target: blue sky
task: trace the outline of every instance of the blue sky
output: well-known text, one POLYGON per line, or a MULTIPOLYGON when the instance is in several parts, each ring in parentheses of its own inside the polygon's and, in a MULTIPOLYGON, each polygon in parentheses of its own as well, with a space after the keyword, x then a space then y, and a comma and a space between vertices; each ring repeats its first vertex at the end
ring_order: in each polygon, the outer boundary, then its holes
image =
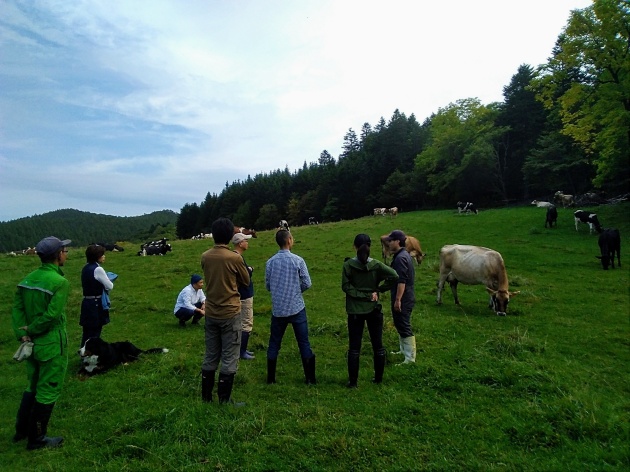
POLYGON ((421 121, 455 100, 476 97, 484 103, 503 100, 502 91, 521 64, 537 65, 545 63, 572 9, 590 6, 590 0, 452 0, 448 2, 347 0, 241 1, 187 0, 0 0, 0 222, 64 208, 121 216, 134 216, 164 209, 180 210, 186 203, 201 202, 208 192, 220 194, 226 183, 287 167, 292 171, 317 160, 325 148, 336 158, 349 127, 358 133, 363 123, 376 124, 381 116, 388 120, 396 109, 421 121))

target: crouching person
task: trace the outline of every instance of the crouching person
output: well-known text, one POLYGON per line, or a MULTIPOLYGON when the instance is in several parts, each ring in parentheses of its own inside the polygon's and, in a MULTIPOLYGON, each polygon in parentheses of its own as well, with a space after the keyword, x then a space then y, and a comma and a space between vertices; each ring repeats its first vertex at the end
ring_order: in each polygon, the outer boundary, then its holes
POLYGON ((16 338, 22 342, 30 341, 34 344, 31 355, 25 360, 28 382, 27 388, 23 394, 16 420, 16 432, 13 439, 16 442, 28 438, 27 449, 32 450, 47 447, 59 447, 63 442, 63 437, 47 437, 48 424, 54 407, 60 395, 68 363, 67 338, 67 324, 65 308, 69 292, 69 284, 61 268, 65 263, 68 252, 66 248, 71 242, 51 236, 43 239, 36 245, 36 252, 42 263, 40 267, 29 274, 18 284, 12 311, 12 325, 16 338))
POLYGON ((190 284, 183 288, 178 296, 174 310, 174 316, 179 319, 179 326, 185 326, 186 322, 192 318, 192 324, 198 325, 200 319, 204 316, 205 308, 205 303, 206 297, 202 289, 204 284, 202 277, 196 274, 191 276, 190 284))

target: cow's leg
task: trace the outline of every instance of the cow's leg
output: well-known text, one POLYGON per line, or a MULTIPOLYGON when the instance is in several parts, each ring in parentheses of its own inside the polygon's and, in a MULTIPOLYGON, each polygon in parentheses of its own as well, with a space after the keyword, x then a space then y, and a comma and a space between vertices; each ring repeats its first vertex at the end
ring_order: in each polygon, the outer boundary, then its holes
POLYGON ((441 304, 442 302, 442 292, 446 278, 441 276, 440 277, 437 284, 437 304, 441 304))
POLYGON ((455 303, 455 304, 460 305, 457 293, 457 289, 458 281, 456 280, 449 280, 449 282, 454 299, 455 303))
POLYGON ((577 232, 578 230, 578 225, 579 219, 577 218, 575 218, 575 228, 577 232))

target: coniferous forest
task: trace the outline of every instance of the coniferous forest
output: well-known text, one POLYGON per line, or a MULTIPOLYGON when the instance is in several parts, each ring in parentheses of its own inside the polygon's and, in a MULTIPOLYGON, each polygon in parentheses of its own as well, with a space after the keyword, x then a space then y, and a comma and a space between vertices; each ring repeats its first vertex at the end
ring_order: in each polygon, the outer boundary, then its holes
POLYGON ((300 170, 280 169, 227 184, 220 194, 208 193, 200 204, 188 203, 181 209, 177 224, 177 237, 188 238, 202 232, 210 232, 211 222, 219 216, 228 216, 238 225, 262 230, 275 227, 281 218, 293 225, 305 224, 311 216, 320 221, 336 221, 369 215, 375 207, 398 207, 400 211, 452 207, 459 201, 474 201, 479 208, 528 203, 533 199, 551 199, 556 191, 577 195, 592 191, 603 197, 627 193, 630 188, 630 5, 622 0, 595 0, 591 6, 572 12, 546 63, 535 68, 526 64, 521 65, 503 90, 503 102, 484 105, 477 98, 466 98, 447 105, 420 123, 413 113, 408 116, 397 108, 387 121, 382 116, 376 124, 364 123, 360 130, 349 129, 343 138, 342 152, 336 158, 324 149, 316 162, 304 163, 300 170))

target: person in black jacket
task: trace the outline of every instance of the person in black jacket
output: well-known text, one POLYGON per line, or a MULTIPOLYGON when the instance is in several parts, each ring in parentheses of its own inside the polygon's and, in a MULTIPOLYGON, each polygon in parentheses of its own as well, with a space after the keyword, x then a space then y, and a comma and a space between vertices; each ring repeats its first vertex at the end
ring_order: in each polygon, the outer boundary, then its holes
POLYGON ((84 345, 86 340, 92 337, 100 337, 104 325, 110 322, 108 305, 106 309, 103 304, 103 299, 104 289, 108 292, 113 289, 114 285, 101 265, 105 259, 105 247, 94 244, 87 247, 85 252, 87 263, 82 270, 81 277, 83 293, 83 298, 81 307, 80 324, 83 328, 83 333, 80 348, 84 345))

